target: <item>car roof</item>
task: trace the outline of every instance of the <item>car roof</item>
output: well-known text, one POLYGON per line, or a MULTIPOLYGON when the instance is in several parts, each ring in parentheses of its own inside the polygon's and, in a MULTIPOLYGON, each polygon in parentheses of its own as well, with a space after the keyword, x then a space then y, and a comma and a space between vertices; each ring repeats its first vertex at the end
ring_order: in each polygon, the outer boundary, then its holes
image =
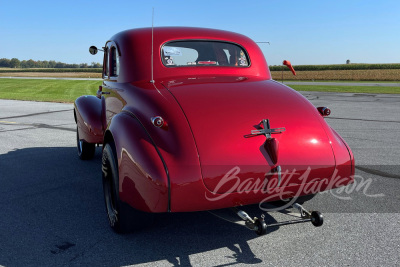
POLYGON ((113 43, 116 45, 120 54, 120 69, 119 80, 123 82, 145 80, 151 80, 151 55, 153 46, 154 67, 154 79, 163 79, 173 76, 191 75, 191 71, 200 75, 216 74, 227 75, 248 75, 261 76, 267 79, 271 79, 268 67, 263 54, 257 44, 249 38, 241 34, 222 30, 205 28, 187 27, 153 27, 126 30, 118 33, 111 37, 108 42, 113 43), (248 52, 251 61, 251 65, 248 69, 240 68, 220 68, 216 71, 217 67, 198 67, 194 70, 195 67, 173 68, 167 68, 162 64, 160 52, 161 48, 164 44, 174 40, 216 40, 235 43, 240 45, 248 52))

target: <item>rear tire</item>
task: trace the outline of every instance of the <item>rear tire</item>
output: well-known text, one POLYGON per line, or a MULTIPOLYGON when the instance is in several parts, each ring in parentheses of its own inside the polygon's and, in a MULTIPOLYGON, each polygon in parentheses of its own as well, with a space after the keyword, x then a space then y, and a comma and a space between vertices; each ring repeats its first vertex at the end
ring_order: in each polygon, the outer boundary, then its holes
POLYGON ((106 144, 103 149, 102 164, 102 176, 104 197, 107 215, 110 227, 116 232, 122 234, 131 232, 148 226, 153 221, 153 214, 139 211, 133 208, 119 199, 119 181, 118 164, 116 159, 114 145, 112 144, 106 144))
POLYGON ((95 144, 88 143, 83 140, 80 139, 79 135, 78 126, 77 129, 77 145, 78 155, 81 160, 89 160, 93 158, 95 153, 95 144))

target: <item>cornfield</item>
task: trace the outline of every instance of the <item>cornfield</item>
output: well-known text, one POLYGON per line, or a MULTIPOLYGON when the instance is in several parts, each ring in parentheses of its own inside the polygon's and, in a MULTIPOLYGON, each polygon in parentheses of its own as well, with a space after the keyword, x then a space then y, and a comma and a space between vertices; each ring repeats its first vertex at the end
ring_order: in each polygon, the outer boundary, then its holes
MULTIPOLYGON (((282 80, 282 73, 283 75, 283 80, 332 80, 367 81, 400 81, 400 64, 350 64, 346 65, 294 65, 297 75, 294 77, 287 67, 283 66, 271 66, 270 68, 273 80, 282 80)), ((100 78, 102 70, 94 68, 86 69, 70 69, 20 69, 0 68, 0 76, 12 77, 13 76, 40 77, 82 77, 100 78)))
POLYGON ((287 68, 282 71, 271 71, 272 78, 275 80, 282 80, 282 73, 283 75, 283 80, 338 80, 361 81, 400 81, 400 69, 375 69, 353 70, 333 70, 311 71, 305 71, 297 70, 295 65, 294 68, 296 71, 296 77, 290 71, 286 71, 287 68))
MULTIPOLYGON (((400 69, 400 64, 333 64, 329 65, 294 65, 294 68, 299 71, 313 71, 334 70, 365 70, 370 69, 368 70, 377 69, 400 69)), ((281 66, 270 66, 270 70, 273 71, 279 71, 281 70, 281 66)))

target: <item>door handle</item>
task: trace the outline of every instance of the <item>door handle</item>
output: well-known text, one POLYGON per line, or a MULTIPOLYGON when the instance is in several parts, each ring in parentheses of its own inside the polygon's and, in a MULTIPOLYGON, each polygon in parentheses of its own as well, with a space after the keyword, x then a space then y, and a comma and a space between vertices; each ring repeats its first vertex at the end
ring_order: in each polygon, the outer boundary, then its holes
POLYGON ((96 95, 100 100, 101 96, 101 95, 106 94, 110 94, 110 92, 103 92, 102 89, 103 91, 103 86, 99 86, 99 88, 96 95))

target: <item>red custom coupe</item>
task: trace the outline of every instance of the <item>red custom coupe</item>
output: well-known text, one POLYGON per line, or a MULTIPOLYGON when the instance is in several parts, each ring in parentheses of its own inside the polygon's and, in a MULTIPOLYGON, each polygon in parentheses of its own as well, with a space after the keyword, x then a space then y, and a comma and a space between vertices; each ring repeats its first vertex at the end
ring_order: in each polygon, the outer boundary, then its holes
MULTIPOLYGON (((123 232, 131 226, 141 227, 153 213, 212 210, 280 200, 292 201, 293 206, 299 209, 303 221, 307 220, 318 226, 322 224, 322 215, 318 212, 309 212, 297 203, 322 191, 346 185, 352 182, 355 168, 353 155, 348 145, 324 120, 331 110, 324 107, 316 108, 304 97, 294 90, 272 79, 263 54, 257 44, 246 36, 230 32, 210 29, 178 27, 159 27, 128 30, 115 34, 104 46, 103 82, 95 96, 83 96, 76 99, 74 113, 77 126, 77 138, 78 154, 81 159, 91 159, 94 155, 96 145, 103 144, 102 166, 104 195, 109 223, 116 232, 123 232)), ((247 226, 259 234, 264 234, 266 227, 263 218, 252 218, 242 211, 236 209, 238 215, 245 221, 247 226)), ((93 55, 99 50, 94 46, 89 49, 93 55)))

